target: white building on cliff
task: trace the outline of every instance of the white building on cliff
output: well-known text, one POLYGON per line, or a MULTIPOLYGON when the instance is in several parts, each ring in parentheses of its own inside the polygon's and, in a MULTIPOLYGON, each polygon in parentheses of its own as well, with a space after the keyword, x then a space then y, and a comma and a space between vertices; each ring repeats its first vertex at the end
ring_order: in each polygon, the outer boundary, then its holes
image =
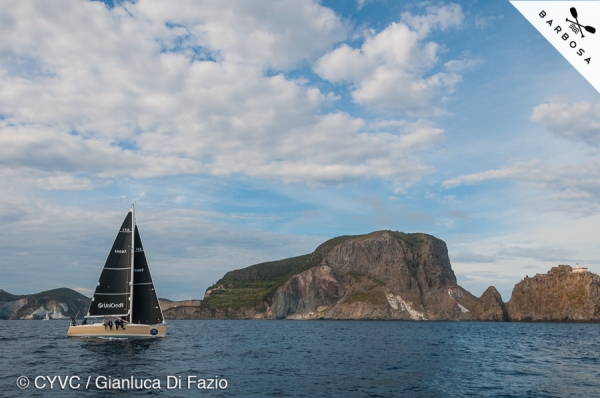
POLYGON ((582 267, 577 263, 575 267, 572 270, 573 273, 577 273, 588 272, 588 268, 582 267))

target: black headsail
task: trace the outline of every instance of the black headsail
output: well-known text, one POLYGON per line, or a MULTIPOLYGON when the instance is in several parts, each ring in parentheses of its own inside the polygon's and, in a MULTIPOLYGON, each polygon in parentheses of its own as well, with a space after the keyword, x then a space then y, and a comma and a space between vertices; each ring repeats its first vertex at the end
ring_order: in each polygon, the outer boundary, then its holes
POLYGON ((133 290, 133 300, 132 323, 139 324, 148 324, 150 325, 162 323, 164 319, 150 273, 137 226, 135 226, 134 255, 133 290))
POLYGON ((131 267, 132 265, 131 246, 133 219, 133 208, 125 218, 109 254, 91 302, 87 317, 127 316, 130 312, 131 279, 132 277, 131 267))

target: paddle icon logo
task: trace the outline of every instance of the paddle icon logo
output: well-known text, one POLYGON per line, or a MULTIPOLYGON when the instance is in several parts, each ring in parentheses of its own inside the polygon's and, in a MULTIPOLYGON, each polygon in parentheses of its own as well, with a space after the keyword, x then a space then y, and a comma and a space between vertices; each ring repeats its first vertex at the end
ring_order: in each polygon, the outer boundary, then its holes
POLYGON ((600 1, 511 1, 511 3, 560 53, 579 73, 600 92, 600 34, 596 34, 596 23, 600 18, 600 1))
POLYGON ((571 7, 570 12, 572 17, 575 18, 575 22, 570 20, 567 17, 566 22, 570 22, 571 24, 569 27, 572 29, 575 34, 581 33, 581 37, 584 38, 583 31, 584 30, 585 30, 593 35, 596 31, 597 30, 593 27, 588 25, 583 26, 579 23, 578 18, 578 13, 575 7, 571 7))

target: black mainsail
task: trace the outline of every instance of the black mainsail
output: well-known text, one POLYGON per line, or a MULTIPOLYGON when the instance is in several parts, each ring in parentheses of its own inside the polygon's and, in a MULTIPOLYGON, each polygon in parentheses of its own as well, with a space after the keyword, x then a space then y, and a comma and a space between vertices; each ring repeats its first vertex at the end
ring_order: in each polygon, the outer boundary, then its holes
POLYGON ((135 219, 133 205, 121 227, 106 261, 97 286, 86 318, 105 317, 121 317, 130 323, 150 325, 164 324, 164 319, 149 269, 135 219))
POLYGON ((132 249, 131 245, 134 221, 132 208, 123 222, 106 261, 93 297, 87 316, 90 317, 121 317, 130 315, 132 267, 132 249))
POLYGON ((137 225, 135 225, 134 232, 134 261, 133 284, 133 307, 131 319, 131 323, 138 324, 158 324, 163 323, 163 316, 149 269, 137 225))

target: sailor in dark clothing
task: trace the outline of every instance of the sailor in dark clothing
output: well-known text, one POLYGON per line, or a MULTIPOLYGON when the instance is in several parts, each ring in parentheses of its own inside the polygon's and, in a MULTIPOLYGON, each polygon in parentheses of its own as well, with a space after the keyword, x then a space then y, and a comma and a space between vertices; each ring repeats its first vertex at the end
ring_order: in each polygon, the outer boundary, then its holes
POLYGON ((113 328, 113 323, 112 318, 110 318, 108 324, 108 325, 111 331, 113 328))
POLYGON ((77 326, 78 324, 74 316, 73 318, 72 316, 71 321, 71 325, 73 326, 77 326))

